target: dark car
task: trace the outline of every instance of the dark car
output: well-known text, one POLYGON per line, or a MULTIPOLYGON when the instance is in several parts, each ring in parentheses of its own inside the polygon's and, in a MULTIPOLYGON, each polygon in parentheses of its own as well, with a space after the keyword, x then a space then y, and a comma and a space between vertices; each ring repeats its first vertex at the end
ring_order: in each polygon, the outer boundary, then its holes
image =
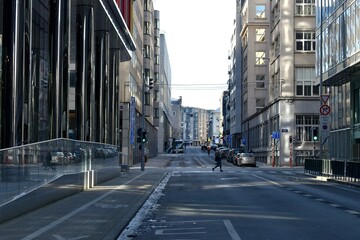
POLYGON ((227 159, 230 149, 231 148, 224 147, 220 147, 219 150, 220 154, 222 159, 227 159))

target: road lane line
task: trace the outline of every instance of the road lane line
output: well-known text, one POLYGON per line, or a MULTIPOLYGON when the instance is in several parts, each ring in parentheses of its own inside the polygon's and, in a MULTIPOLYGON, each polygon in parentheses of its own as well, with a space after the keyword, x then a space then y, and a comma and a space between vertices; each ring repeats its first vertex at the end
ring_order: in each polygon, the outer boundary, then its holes
POLYGON ((199 160, 197 156, 196 158, 196 160, 201 166, 202 167, 206 167, 206 165, 199 160))
POLYGON ((257 178, 261 179, 267 182, 271 183, 275 185, 280 186, 282 187, 283 185, 271 180, 264 178, 254 174, 251 175, 257 178))
POLYGON ((203 227, 200 227, 196 228, 172 228, 160 229, 155 231, 155 235, 185 235, 202 234, 206 234, 205 228, 203 227), (201 231, 202 230, 204 231, 201 231))
POLYGON ((228 232, 231 237, 232 240, 241 240, 240 236, 237 233, 235 229, 230 220, 223 220, 225 226, 228 232))

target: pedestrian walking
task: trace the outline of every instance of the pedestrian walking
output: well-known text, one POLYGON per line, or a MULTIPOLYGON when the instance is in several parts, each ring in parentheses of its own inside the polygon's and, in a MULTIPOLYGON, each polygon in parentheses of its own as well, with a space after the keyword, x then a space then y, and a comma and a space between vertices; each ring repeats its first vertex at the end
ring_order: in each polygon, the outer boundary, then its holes
POLYGON ((210 155, 210 152, 211 148, 208 144, 207 149, 208 155, 210 155))
POLYGON ((216 163, 215 167, 212 168, 213 172, 217 167, 219 167, 221 172, 223 172, 222 167, 221 157, 218 147, 215 152, 215 159, 216 163))

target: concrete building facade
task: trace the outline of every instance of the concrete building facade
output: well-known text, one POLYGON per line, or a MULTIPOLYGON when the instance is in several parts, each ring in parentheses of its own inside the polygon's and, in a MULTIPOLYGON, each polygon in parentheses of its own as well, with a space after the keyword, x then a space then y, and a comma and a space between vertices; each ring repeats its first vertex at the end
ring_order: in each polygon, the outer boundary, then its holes
POLYGON ((302 165, 305 157, 319 154, 319 142, 313 142, 313 134, 318 131, 319 123, 319 109, 320 105, 319 88, 315 82, 315 1, 268 1, 264 0, 248 1, 238 1, 241 7, 241 31, 240 35, 242 42, 242 94, 243 98, 242 121, 242 138, 248 150, 254 150, 257 160, 280 166, 285 165, 302 165))
POLYGON ((234 21, 234 29, 233 33, 231 37, 229 55, 228 54, 229 64, 229 78, 228 82, 229 100, 228 104, 229 106, 229 127, 230 129, 229 134, 231 139, 230 142, 230 147, 237 148, 241 146, 242 142, 241 122, 242 120, 242 89, 241 84, 242 74, 242 51, 240 34, 241 28, 241 18, 239 13, 241 9, 238 3, 236 11, 237 12, 236 17, 234 21))
POLYGON ((159 123, 157 124, 158 134, 158 153, 164 153, 171 145, 171 140, 173 136, 173 130, 175 122, 174 116, 172 115, 171 94, 171 69, 169 55, 166 42, 166 38, 165 34, 160 34, 159 38, 160 42, 160 69, 159 74, 156 78, 155 85, 155 99, 157 99, 158 105, 154 110, 154 114, 157 118, 159 123))

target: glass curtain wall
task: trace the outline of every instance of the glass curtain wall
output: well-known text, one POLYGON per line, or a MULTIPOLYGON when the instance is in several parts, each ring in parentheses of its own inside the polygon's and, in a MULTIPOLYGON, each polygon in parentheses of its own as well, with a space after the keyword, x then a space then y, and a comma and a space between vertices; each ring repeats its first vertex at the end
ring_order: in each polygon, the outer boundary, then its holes
POLYGON ((119 88, 121 52, 124 47, 102 6, 98 1, 63 1, 59 0, 51 1, 34 0, 14 1, 0 0, 0 66, 0 106, 1 110, 0 139, 0 148, 8 147, 58 138, 69 138, 87 141, 94 141, 111 144, 118 145, 120 124, 118 107, 120 90, 119 88))

